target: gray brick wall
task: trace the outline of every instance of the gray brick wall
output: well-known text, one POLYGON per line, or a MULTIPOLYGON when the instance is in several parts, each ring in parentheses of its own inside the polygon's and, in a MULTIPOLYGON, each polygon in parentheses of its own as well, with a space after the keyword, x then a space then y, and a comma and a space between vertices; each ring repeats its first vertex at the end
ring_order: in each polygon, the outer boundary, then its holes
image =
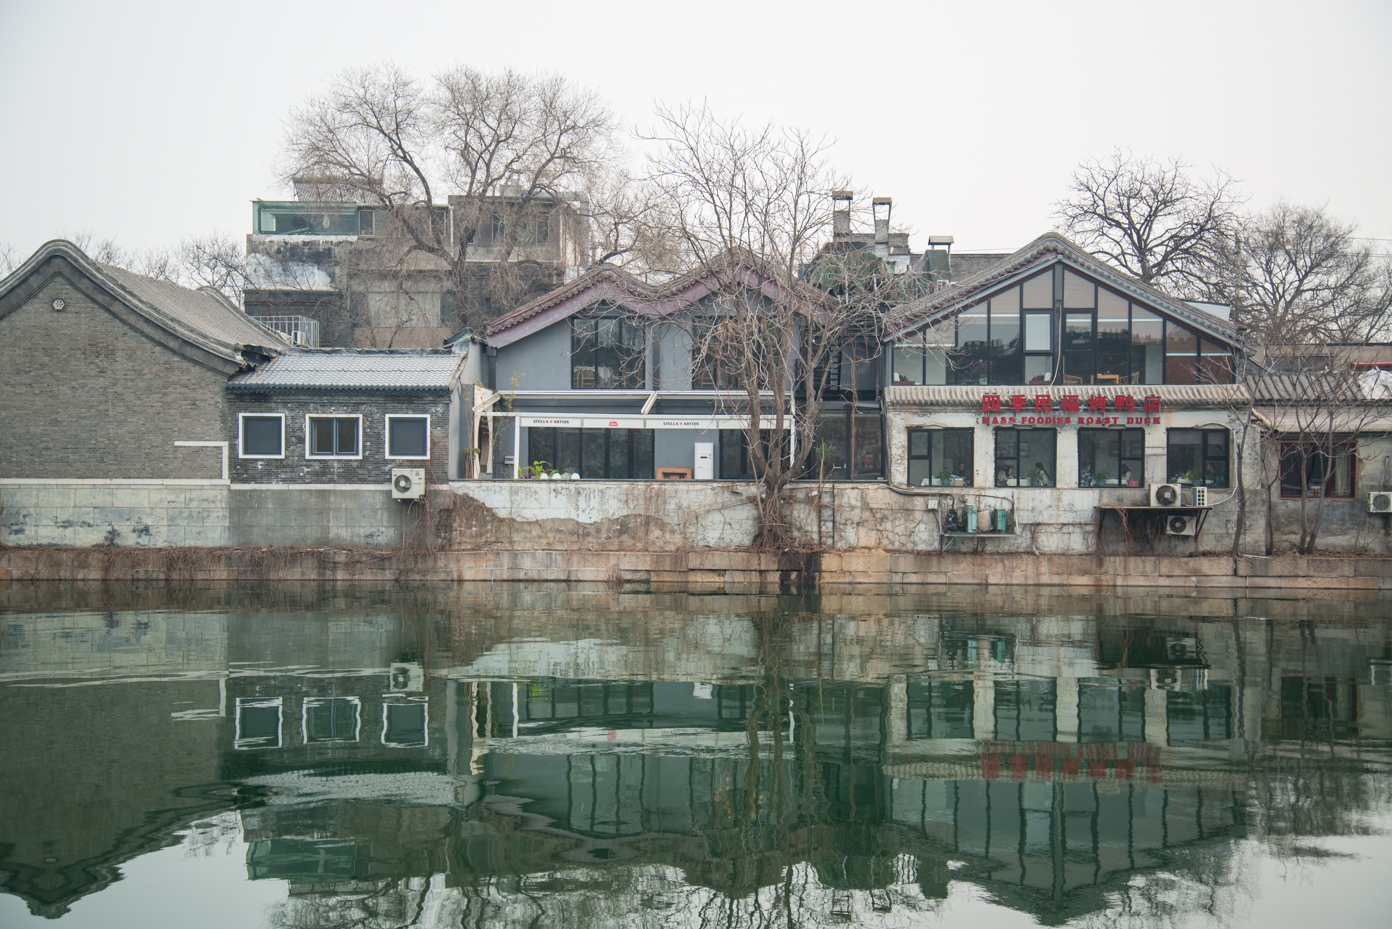
POLYGON ((55 259, 34 272, 37 279, 57 271, 69 278, 55 276, 0 320, 0 477, 57 478, 220 479, 222 457, 217 449, 175 447, 175 440, 223 440, 227 430, 226 375, 197 364, 130 327, 88 295, 96 289, 66 261, 55 259), (62 298, 67 306, 60 313, 52 308, 54 298, 62 298))
POLYGON ((231 443, 231 478, 234 483, 388 484, 392 468, 427 468, 427 481, 442 482, 448 480, 449 395, 444 390, 438 392, 388 395, 377 393, 280 392, 254 393, 230 392, 229 429, 226 437, 231 443), (309 458, 306 454, 306 415, 362 416, 362 458, 309 458), (430 462, 385 458, 385 418, 387 414, 430 415, 430 462), (284 459, 239 457, 238 413, 284 414, 284 459))

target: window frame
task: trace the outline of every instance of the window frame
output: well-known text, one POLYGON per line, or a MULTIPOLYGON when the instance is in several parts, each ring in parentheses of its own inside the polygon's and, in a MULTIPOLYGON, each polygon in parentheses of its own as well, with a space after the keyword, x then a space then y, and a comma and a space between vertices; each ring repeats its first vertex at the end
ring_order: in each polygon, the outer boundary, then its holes
POLYGON ((427 699, 422 697, 409 697, 401 700, 384 702, 382 719, 381 744, 389 748, 401 748, 408 749, 429 747, 429 712, 427 699), (414 742, 389 742, 387 738, 390 728, 390 710, 394 707, 416 707, 419 706, 422 714, 422 741, 418 743, 414 742))
MULTIPOLYGON (((1038 486, 1051 488, 1057 486, 1058 429, 1046 427, 1039 428, 1023 427, 998 427, 993 430, 994 456, 995 470, 994 487, 1028 487, 1033 485, 1019 482, 1029 480, 1025 477, 1027 470, 1022 468, 1022 460, 1019 450, 1019 432, 1029 432, 1052 433, 1054 437, 1054 446, 1053 461, 1045 463, 1046 469, 1047 481, 1038 486), (1011 433, 1015 438, 1015 451, 1013 456, 1002 457, 1000 441, 1002 433, 1011 433), (1002 462, 1014 464, 1016 484, 1001 483, 1000 470, 1002 462)), ((1030 462, 1031 469, 1034 462, 1030 462)))
POLYGON ((234 707, 234 750, 278 749, 284 747, 284 712, 283 697, 268 698, 258 698, 236 697, 234 707), (242 709, 267 709, 274 706, 277 713, 276 736, 275 744, 265 744, 260 737, 245 738, 242 733, 242 709))
POLYGON ((362 725, 362 710, 361 699, 356 696, 305 696, 302 702, 302 743, 306 745, 342 742, 356 742, 360 740, 362 725), (355 727, 351 738, 326 738, 320 737, 311 739, 308 730, 309 711, 313 707, 330 704, 336 701, 344 701, 352 704, 355 708, 355 727))
POLYGON ((384 457, 388 460, 401 460, 420 461, 429 460, 431 456, 431 414, 384 414, 384 457), (425 437, 426 441, 425 454, 421 455, 391 455, 392 441, 391 422, 395 419, 425 419, 425 437))
POLYGON ((1172 449, 1174 444, 1173 437, 1175 433, 1196 432, 1201 434, 1199 467, 1201 475, 1206 473, 1206 466, 1209 461, 1222 461, 1224 465, 1223 472, 1225 476, 1224 482, 1211 484, 1203 481, 1196 485, 1220 489, 1229 489, 1232 485, 1232 461, 1231 457, 1232 447, 1231 430, 1224 428, 1185 428, 1177 427, 1166 430, 1166 462, 1165 473, 1167 480, 1175 477, 1175 469, 1171 467, 1172 449), (1225 435, 1226 447, 1222 455, 1209 454, 1210 433, 1221 433, 1225 435))
MULTIPOLYGON (((527 428, 527 465, 534 461, 545 461, 550 470, 560 471, 563 467, 559 454, 563 432, 575 432, 579 457, 574 467, 582 480, 652 480, 656 478, 656 430, 625 427, 574 427, 532 426, 527 428), (585 455, 587 435, 602 446, 601 458, 604 463, 604 475, 586 476, 583 472, 586 462, 585 455), (626 441, 626 448, 621 449, 627 462, 628 476, 611 476, 616 433, 626 441), (652 466, 647 476, 637 476, 640 453, 640 434, 647 438, 649 462, 652 466), (550 457, 538 457, 538 453, 547 450, 537 447, 549 438, 550 457)), ((572 467, 567 463, 564 467, 572 467)))
POLYGON ((1144 486, 1145 452, 1144 442, 1146 430, 1142 428, 1107 428, 1081 428, 1077 430, 1078 440, 1077 463, 1078 485, 1079 489, 1090 489, 1129 486, 1119 484, 1122 463, 1127 460, 1137 460, 1136 456, 1126 457, 1124 450, 1127 433, 1137 433, 1141 436, 1142 450, 1139 459, 1139 470, 1134 478, 1138 482, 1138 486, 1144 486), (1107 483, 1101 484, 1093 483, 1083 484, 1082 477, 1084 470, 1081 459, 1082 451, 1082 439, 1085 434, 1118 434, 1118 458, 1108 462, 1109 467, 1114 466, 1118 469, 1114 472, 1108 470, 1109 480, 1115 478, 1118 483, 1113 484, 1107 483))
POLYGON ((921 484, 915 485, 909 483, 909 474, 912 461, 928 461, 929 471, 928 481, 930 487, 949 486, 933 482, 940 480, 941 467, 937 470, 933 470, 933 434, 937 433, 943 436, 940 444, 944 447, 939 454, 945 456, 946 437, 953 433, 964 433, 968 439, 968 449, 967 474, 963 476, 963 487, 974 487, 975 459, 975 428, 958 428, 915 426, 905 428, 905 479, 909 486, 926 486, 921 484), (928 454, 917 456, 913 455, 913 444, 912 435, 915 431, 926 433, 928 445, 928 454))
POLYGON ((615 308, 606 308, 598 312, 573 316, 569 321, 570 348, 570 390, 645 390, 648 382, 648 367, 650 348, 647 329, 631 322, 631 314, 618 313, 615 308), (618 382, 606 387, 599 385, 598 344, 597 329, 600 322, 616 323, 619 327, 620 338, 617 344, 621 346, 620 353, 628 348, 624 340, 624 327, 631 327, 641 338, 641 345, 635 349, 640 362, 636 372, 625 371, 624 360, 620 356, 620 366, 618 370, 622 375, 636 375, 636 386, 625 382, 626 376, 615 377, 618 382), (582 324, 590 324, 596 328, 593 349, 584 356, 579 351, 579 343, 583 338, 577 334, 577 327, 582 324), (577 386, 578 369, 587 367, 593 370, 594 385, 589 387, 577 386), (583 357, 589 357, 590 365, 581 363, 583 357))
POLYGON ((1352 438, 1343 438, 1326 442, 1282 440, 1279 445, 1278 472, 1279 495, 1281 499, 1299 500, 1303 498, 1335 500, 1351 500, 1357 498, 1357 441, 1352 438), (1308 493, 1309 481, 1308 471, 1315 456, 1327 456, 1333 451, 1335 467, 1326 467, 1319 495, 1308 493), (1303 448, 1304 471, 1300 492, 1288 492, 1286 480, 1287 457, 1303 448), (1339 462, 1346 462, 1348 469, 1348 494, 1330 493, 1330 484, 1336 481, 1339 462))
MULTIPOLYGON (((305 459, 322 460, 326 459, 351 460, 362 460, 364 444, 363 440, 362 414, 341 415, 337 414, 312 414, 305 415, 305 459), (311 422, 316 419, 343 420, 351 419, 356 420, 357 438, 357 453, 349 455, 336 452, 327 454, 323 453, 316 453, 312 451, 312 437, 311 422)), ((337 449, 338 435, 336 427, 334 433, 334 444, 337 449)))
POLYGON ((272 459, 279 460, 285 458, 286 445, 285 438, 285 413, 261 413, 239 412, 238 417, 238 459, 272 459), (245 423, 248 418, 259 419, 278 419, 280 424, 279 431, 280 440, 279 445, 280 450, 278 454, 258 454, 245 451, 246 444, 245 423))

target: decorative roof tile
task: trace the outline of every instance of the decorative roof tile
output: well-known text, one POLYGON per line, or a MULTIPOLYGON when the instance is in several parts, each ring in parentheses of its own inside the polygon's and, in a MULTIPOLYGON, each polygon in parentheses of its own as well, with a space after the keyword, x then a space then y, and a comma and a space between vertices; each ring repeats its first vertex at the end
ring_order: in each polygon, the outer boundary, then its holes
POLYGON ((252 371, 238 375, 229 382, 229 390, 351 390, 381 392, 417 392, 447 390, 458 381, 466 355, 440 350, 376 350, 326 349, 291 352, 274 359, 252 371))

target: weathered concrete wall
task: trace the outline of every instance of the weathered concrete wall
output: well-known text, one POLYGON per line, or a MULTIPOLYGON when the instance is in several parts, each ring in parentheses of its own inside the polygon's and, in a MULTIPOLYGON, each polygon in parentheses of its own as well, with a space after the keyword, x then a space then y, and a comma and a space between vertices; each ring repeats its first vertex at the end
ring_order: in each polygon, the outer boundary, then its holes
MULTIPOLYGON (((116 480, 26 481, 0 479, 0 544, 37 546, 91 546, 109 544, 144 547, 197 546, 229 545, 229 487, 218 481, 120 481, 116 480)), ((209 449, 188 449, 207 453, 209 449)))
MULTIPOLYGON (((620 585, 633 583, 652 590, 749 592, 807 583, 795 573, 801 559, 742 551, 651 552, 647 551, 426 551, 334 548, 280 549, 253 546, 201 550, 194 556, 190 549, 78 548, 0 548, 0 586, 13 581, 52 580, 74 581, 145 580, 180 583, 231 580, 424 582, 556 581, 620 585)), ((960 584, 1037 589, 1102 590, 1134 589, 1160 593, 1240 597, 1249 592, 1263 596, 1392 598, 1392 557, 1223 557, 1177 558, 898 553, 860 551, 821 555, 818 587, 826 593, 874 584, 892 592, 960 584)))
POLYGON ((371 547, 422 546, 434 544, 427 535, 429 520, 425 507, 392 499, 389 482, 378 485, 232 485, 228 492, 229 504, 227 538, 230 545, 285 546, 366 546, 371 547))

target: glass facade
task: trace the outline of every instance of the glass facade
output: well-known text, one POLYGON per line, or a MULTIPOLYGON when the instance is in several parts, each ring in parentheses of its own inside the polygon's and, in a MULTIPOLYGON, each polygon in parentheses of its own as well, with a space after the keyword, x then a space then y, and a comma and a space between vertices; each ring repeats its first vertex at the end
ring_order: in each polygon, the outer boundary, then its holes
POLYGON ((1140 486, 1144 479, 1144 429, 1078 429, 1078 487, 1123 486, 1140 486))
POLYGON ((571 364, 573 389, 643 389, 645 385, 646 361, 646 336, 644 331, 631 320, 612 317, 594 317, 572 320, 571 364))
POLYGON ((565 475, 577 474, 586 479, 651 479, 655 477, 654 456, 654 431, 643 429, 594 429, 530 427, 527 434, 528 450, 524 467, 539 462, 549 471, 558 471, 565 475))
POLYGON ((1233 365, 1230 349, 1177 322, 1167 319, 1060 265, 962 310, 954 319, 936 325, 931 332, 911 335, 894 346, 893 385, 1090 385, 1232 383, 1233 365))
POLYGON ((1167 481, 1171 483, 1185 481, 1198 485, 1225 488, 1229 486, 1229 432, 1224 429, 1199 430, 1195 429, 1170 429, 1167 436, 1167 481))
POLYGON ((1050 429, 996 429, 995 433, 996 455, 996 472, 995 485, 999 487, 1034 486, 1055 487, 1057 431, 1050 429))

